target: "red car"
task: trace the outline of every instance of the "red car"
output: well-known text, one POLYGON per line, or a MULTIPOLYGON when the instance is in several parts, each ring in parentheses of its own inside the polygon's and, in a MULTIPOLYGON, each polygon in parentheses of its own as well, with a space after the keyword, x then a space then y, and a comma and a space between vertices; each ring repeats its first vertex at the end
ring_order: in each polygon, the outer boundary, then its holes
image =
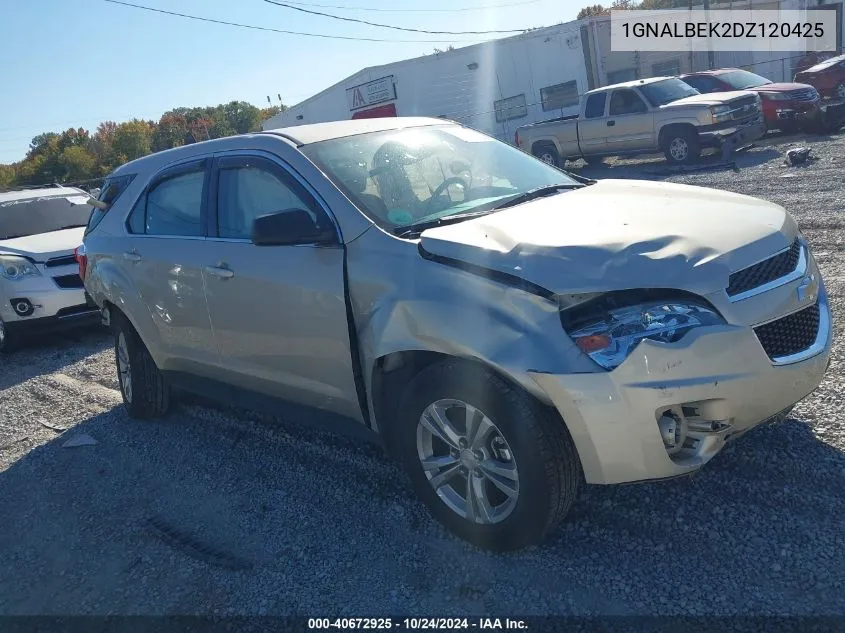
POLYGON ((806 129, 817 126, 821 119, 820 95, 812 85, 800 83, 775 83, 759 75, 741 69, 727 68, 680 75, 682 80, 702 93, 707 93, 740 90, 749 90, 758 93, 761 98, 765 123, 768 129, 794 130, 800 128, 806 129))
POLYGON ((822 96, 838 99, 845 99, 845 54, 826 60, 796 74, 795 80, 812 85, 822 96))

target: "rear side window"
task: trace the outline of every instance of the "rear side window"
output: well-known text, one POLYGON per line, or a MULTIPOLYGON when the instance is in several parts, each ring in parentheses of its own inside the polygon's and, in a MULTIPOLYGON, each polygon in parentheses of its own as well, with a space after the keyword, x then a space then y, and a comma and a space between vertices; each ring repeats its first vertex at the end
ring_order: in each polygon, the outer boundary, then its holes
POLYGON ((605 92, 592 94, 588 96, 585 108, 585 118, 594 118, 601 117, 604 115, 607 93, 605 92))
MULTIPOLYGON (((111 207, 122 194, 135 177, 134 174, 119 176, 112 176, 105 179, 99 195, 97 199, 111 207)), ((85 236, 92 231, 102 221, 109 209, 102 209, 94 208, 90 214, 85 232, 85 236)))
POLYGON ((697 90, 702 93, 708 93, 716 91, 718 87, 718 83, 714 78, 707 76, 694 76, 683 78, 683 81, 697 90))
POLYGON ((197 237, 205 234, 202 213, 204 196, 205 174, 205 161, 179 168, 171 175, 165 175, 156 179, 148 190, 137 202, 128 219, 127 227, 131 233, 164 236, 178 236, 197 237))

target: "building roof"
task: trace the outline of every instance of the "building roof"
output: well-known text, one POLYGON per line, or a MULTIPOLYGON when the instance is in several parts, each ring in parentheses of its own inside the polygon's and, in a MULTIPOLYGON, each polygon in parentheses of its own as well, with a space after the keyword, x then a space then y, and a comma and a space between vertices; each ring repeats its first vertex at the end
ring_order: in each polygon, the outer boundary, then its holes
POLYGON ((263 133, 281 135, 299 146, 327 140, 352 136, 366 133, 425 126, 449 124, 450 122, 438 118, 424 117, 391 117, 389 118, 380 118, 334 121, 267 130, 263 133))

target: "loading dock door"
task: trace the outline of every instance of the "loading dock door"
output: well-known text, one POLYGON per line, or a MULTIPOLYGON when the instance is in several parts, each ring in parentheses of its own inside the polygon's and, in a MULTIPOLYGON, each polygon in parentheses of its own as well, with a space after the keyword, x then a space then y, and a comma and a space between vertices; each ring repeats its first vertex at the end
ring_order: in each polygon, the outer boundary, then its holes
POLYGON ((352 120, 359 119, 393 117, 397 116, 396 108, 394 103, 391 103, 364 110, 357 111, 352 114, 352 120))

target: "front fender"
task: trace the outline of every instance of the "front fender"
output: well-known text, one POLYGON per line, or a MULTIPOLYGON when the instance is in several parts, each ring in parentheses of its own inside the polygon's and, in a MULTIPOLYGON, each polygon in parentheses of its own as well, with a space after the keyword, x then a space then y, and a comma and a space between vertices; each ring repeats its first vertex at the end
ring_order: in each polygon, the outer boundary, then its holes
MULTIPOLYGON (((383 251, 373 239, 360 239, 349 250, 349 290, 362 367, 367 393, 373 394, 372 376, 378 360, 395 352, 424 351, 475 360, 489 366, 546 402, 548 398, 531 377, 530 372, 566 373, 595 371, 595 365, 585 357, 565 334, 561 325, 558 302, 450 265, 421 258, 414 243, 389 244, 383 251)), ((375 234, 388 242, 402 242, 372 231, 364 238, 375 234)))

